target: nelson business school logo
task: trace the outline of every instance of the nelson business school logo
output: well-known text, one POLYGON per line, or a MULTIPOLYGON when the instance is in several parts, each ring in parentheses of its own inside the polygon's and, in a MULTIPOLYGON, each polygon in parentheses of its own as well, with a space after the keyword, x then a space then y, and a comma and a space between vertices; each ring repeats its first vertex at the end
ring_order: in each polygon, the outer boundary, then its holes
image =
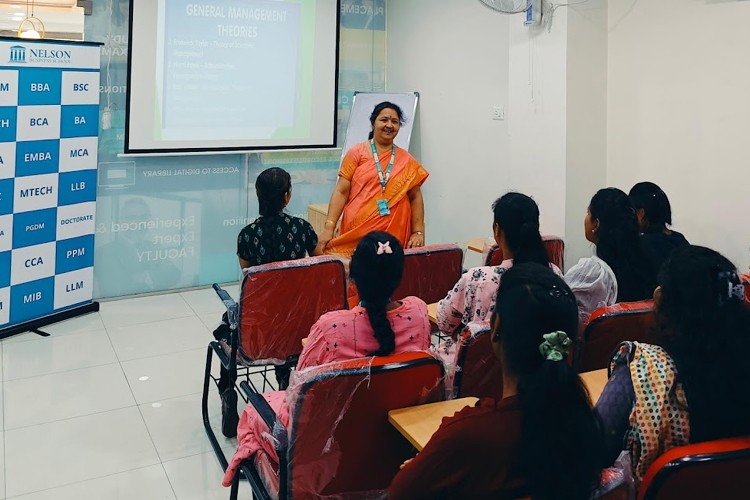
POLYGON ((10 54, 9 63, 19 64, 34 63, 70 64, 72 57, 71 51, 62 49, 54 49, 25 47, 20 45, 15 45, 10 47, 10 54))
POLYGON ((9 62, 14 63, 26 63, 26 47, 18 45, 10 46, 10 57, 9 62))

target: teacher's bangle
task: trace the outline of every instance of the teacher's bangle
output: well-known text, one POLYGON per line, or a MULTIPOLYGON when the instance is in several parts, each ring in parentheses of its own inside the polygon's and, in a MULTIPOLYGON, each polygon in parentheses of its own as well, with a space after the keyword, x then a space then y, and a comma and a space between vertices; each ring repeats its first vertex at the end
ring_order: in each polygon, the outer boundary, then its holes
POLYGON ((421 235, 425 234, 421 231, 415 231, 414 234, 421 235))
POLYGON ((330 220, 326 220, 324 225, 329 224, 329 223, 335 226, 336 225, 336 221, 331 220, 329 219, 330 220))

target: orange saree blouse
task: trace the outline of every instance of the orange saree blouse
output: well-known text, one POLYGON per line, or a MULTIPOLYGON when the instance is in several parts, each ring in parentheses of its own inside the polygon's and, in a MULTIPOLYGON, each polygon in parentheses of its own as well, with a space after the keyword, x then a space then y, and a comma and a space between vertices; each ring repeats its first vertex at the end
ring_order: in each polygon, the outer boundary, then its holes
MULTIPOLYGON (((411 205, 408 194, 411 189, 422 185, 430 174, 406 150, 396 147, 396 154, 390 177, 383 194, 369 140, 352 147, 345 156, 340 166, 339 175, 352 183, 348 199, 344 207, 339 235, 330 241, 327 252, 350 258, 361 238, 371 231, 385 231, 395 236, 404 247, 411 236, 411 205), (381 216, 378 209, 377 200, 387 198, 390 211, 389 215, 381 216)), ((389 150, 379 155, 380 164, 384 167, 389 163, 391 154, 389 150)))

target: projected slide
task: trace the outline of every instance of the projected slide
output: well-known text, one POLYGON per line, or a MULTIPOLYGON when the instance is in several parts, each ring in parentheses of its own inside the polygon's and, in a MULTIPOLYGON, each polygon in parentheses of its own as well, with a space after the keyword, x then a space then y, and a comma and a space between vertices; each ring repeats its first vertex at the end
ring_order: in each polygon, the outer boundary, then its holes
POLYGON ((335 142, 336 76, 338 13, 336 0, 133 0, 133 22, 131 30, 130 95, 128 105, 128 135, 125 148, 132 152, 300 147, 331 147, 335 142))

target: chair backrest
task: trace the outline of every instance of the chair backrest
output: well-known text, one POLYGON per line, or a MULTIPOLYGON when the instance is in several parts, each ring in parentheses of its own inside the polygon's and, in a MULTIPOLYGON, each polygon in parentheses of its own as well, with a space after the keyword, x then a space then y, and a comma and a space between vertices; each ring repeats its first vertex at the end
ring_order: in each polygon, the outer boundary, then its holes
MULTIPOLYGON (((543 243, 548 254, 550 261, 563 271, 564 271, 564 242, 560 237, 552 235, 543 235, 542 237, 543 243)), ((490 248, 484 265, 495 266, 500 265, 504 259, 503 252, 496 243, 490 248)))
POLYGON ((417 296, 429 304, 437 302, 445 297, 449 290, 453 288, 460 278, 462 273, 463 253, 459 246, 452 244, 443 244, 441 245, 433 245, 405 250, 404 272, 400 285, 392 296, 392 300, 399 300, 408 296, 417 296))
POLYGON ((292 355, 299 354, 302 349, 301 340, 309 335, 310 329, 322 314, 334 310, 346 309, 346 278, 343 262, 328 255, 273 263, 248 268, 242 283, 240 303, 240 350, 243 356, 251 360, 267 360, 275 362, 282 362, 292 355))
POLYGON ((303 374, 304 380, 291 388, 289 434, 289 443, 285 484, 287 495, 292 498, 350 497, 352 493, 373 492, 385 490, 405 460, 413 456, 412 445, 387 421, 390 410, 442 400, 444 396, 444 373, 442 363, 427 352, 412 352, 384 357, 367 358, 323 365, 303 374))
POLYGON ((650 465, 640 487, 638 495, 638 500, 673 500, 690 498, 733 499, 748 498, 750 487, 750 437, 739 437, 710 441, 674 448, 666 452, 650 465))
POLYGON ((645 342, 655 323, 654 309, 652 300, 633 302, 625 302, 598 309, 592 313, 590 320, 585 329, 582 340, 577 347, 576 357, 579 372, 584 372, 596 370, 608 367, 611 358, 618 345, 624 341, 634 341, 645 342))
POLYGON ((480 398, 488 397, 495 398, 501 398, 503 389, 502 364, 495 356, 492 346, 490 328, 489 324, 472 324, 466 328, 457 343, 456 368, 453 384, 455 398, 472 396, 480 398))

